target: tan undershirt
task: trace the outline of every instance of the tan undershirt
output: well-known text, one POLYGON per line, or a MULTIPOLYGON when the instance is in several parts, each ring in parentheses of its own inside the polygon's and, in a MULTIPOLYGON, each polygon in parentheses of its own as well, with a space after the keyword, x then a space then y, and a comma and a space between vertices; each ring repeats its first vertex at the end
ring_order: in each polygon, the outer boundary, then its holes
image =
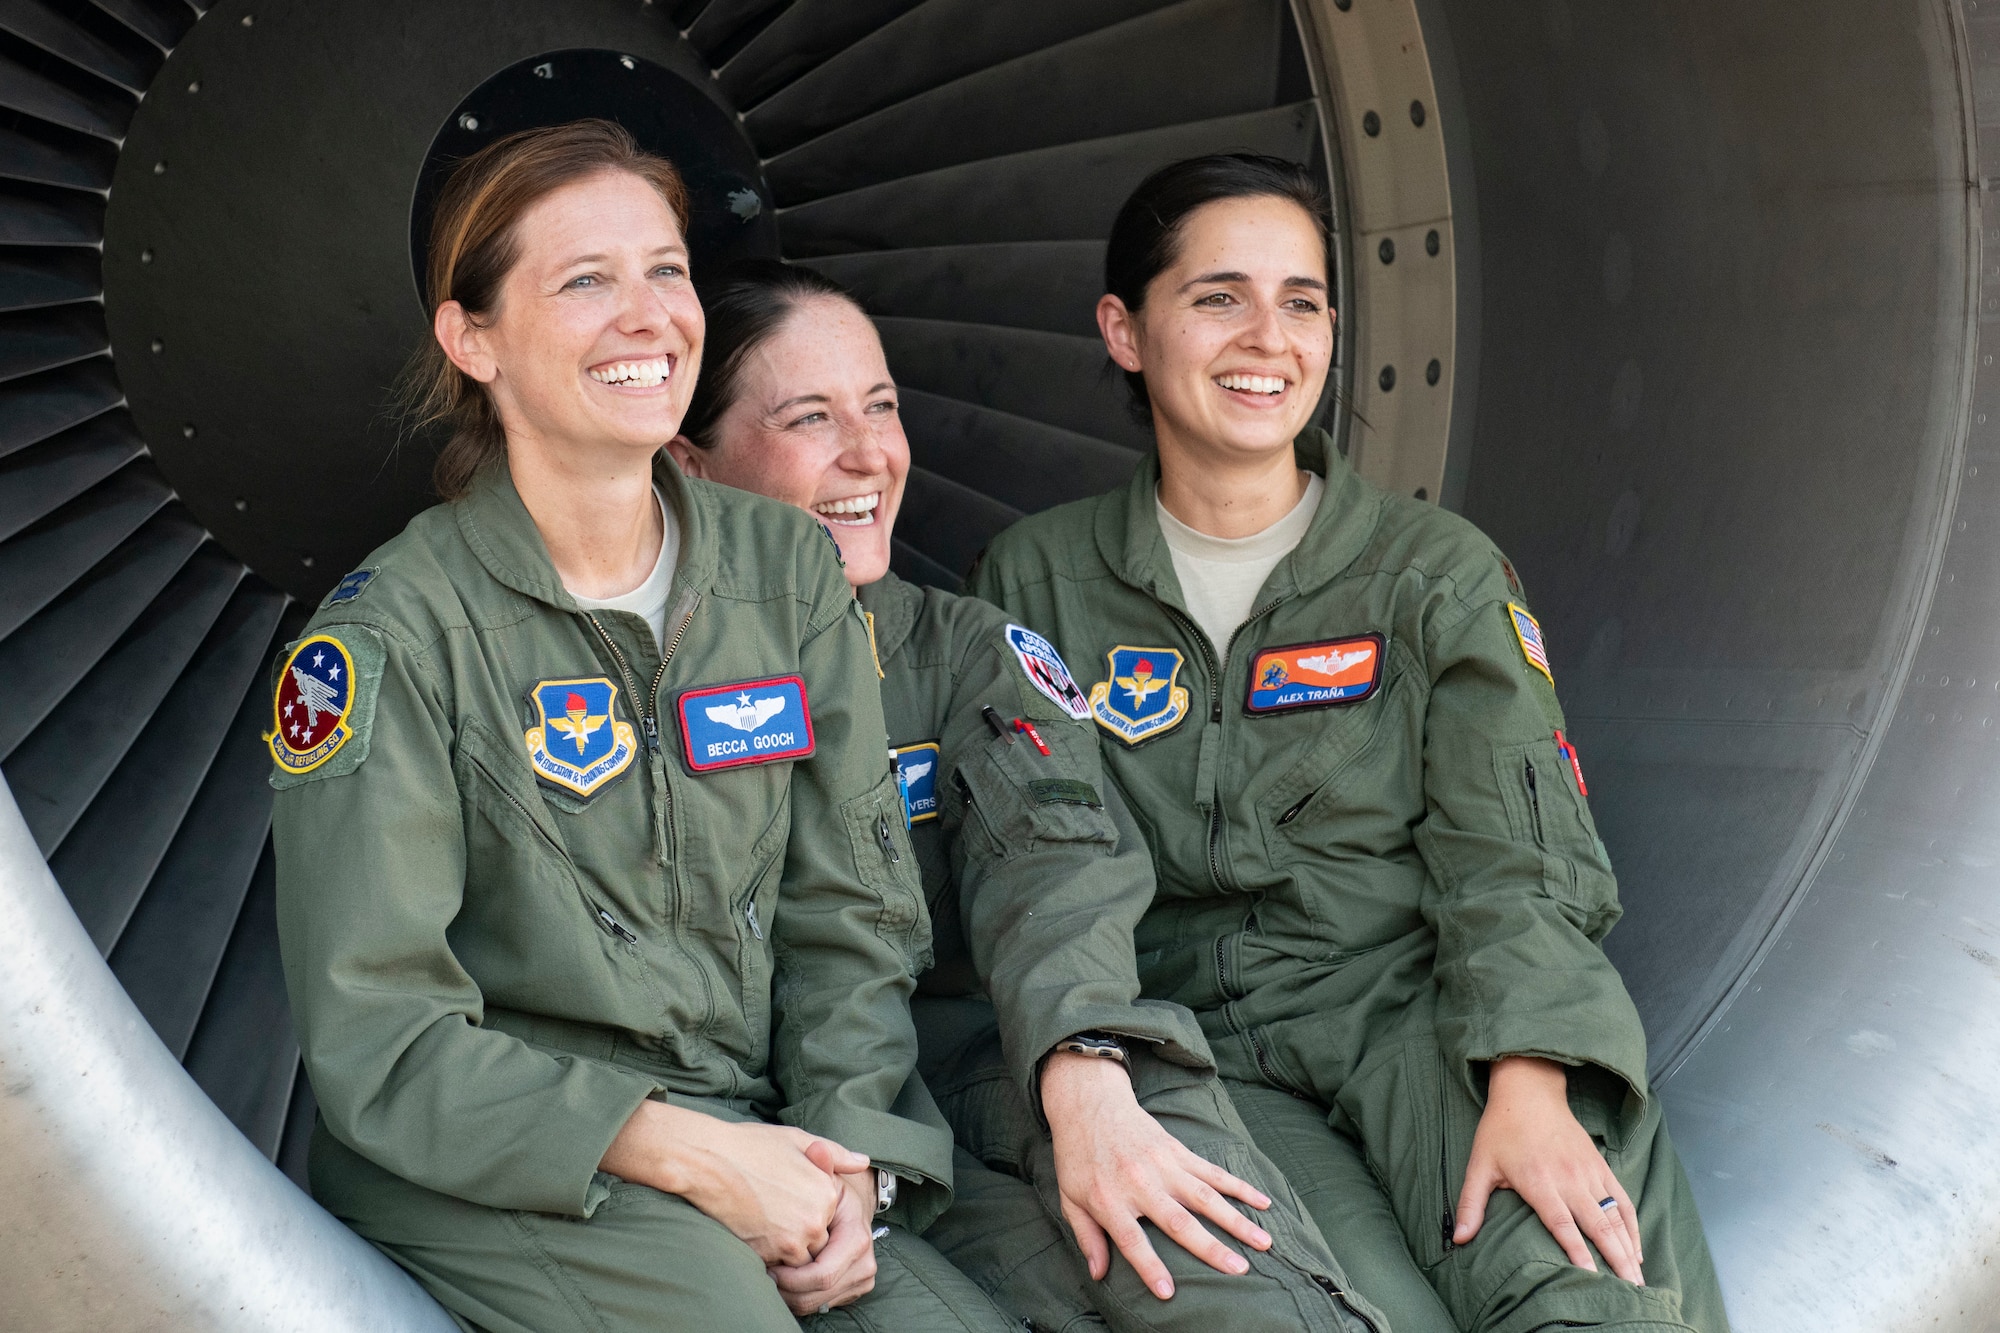
POLYGON ((1264 530, 1242 538, 1220 538, 1201 533, 1177 519, 1155 497, 1157 515, 1189 613, 1213 645, 1219 661, 1224 659, 1230 638, 1254 608, 1256 598, 1275 566, 1300 543, 1311 523, 1325 489, 1323 479, 1309 472, 1305 493, 1291 511, 1264 530))

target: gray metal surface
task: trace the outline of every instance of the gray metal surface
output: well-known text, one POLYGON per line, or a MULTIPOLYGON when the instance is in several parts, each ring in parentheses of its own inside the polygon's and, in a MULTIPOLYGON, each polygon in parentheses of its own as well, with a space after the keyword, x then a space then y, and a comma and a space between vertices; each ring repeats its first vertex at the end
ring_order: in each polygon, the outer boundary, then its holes
POLYGON ((455 1326, 401 1271, 304 1198, 224 1116, 167 1052, 110 974, 50 875, 9 794, 0 789, 0 917, 8 922, 5 966, 0 968, 0 1201, 1 1328, 12 1333, 163 1333, 200 1330, 451 1333, 455 1326))

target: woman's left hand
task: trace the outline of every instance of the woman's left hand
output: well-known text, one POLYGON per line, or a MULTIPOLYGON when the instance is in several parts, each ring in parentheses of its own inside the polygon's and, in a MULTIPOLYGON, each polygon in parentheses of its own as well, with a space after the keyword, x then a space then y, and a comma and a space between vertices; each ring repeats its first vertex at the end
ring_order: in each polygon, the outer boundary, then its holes
POLYGON ((1643 1254, 1636 1211, 1622 1185, 1567 1105, 1567 1074, 1560 1063, 1535 1057, 1507 1056, 1492 1063, 1486 1108, 1477 1127, 1456 1214, 1454 1244, 1468 1244, 1479 1232, 1490 1195, 1497 1189, 1512 1189, 1529 1205, 1575 1265, 1597 1271, 1584 1237, 1595 1243, 1617 1276, 1641 1286, 1643 1254), (1615 1200, 1612 1207, 1600 1208, 1600 1200, 1615 1200))
POLYGON ((856 1301, 873 1289, 878 1268, 873 1248, 874 1207, 877 1193, 872 1169, 836 1177, 844 1188, 825 1244, 808 1264, 797 1266, 772 1266, 767 1269, 791 1312, 801 1318, 856 1301))

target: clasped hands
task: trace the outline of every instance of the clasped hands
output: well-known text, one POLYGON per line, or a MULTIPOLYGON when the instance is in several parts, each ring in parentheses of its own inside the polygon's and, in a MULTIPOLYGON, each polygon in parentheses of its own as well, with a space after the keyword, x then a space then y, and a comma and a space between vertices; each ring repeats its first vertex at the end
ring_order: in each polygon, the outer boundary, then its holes
POLYGON ((649 1099, 629 1119, 599 1164, 605 1172, 681 1197, 729 1229, 761 1258, 791 1312, 800 1317, 849 1303, 872 1291, 877 1271, 873 1245, 874 1178, 869 1158, 799 1129, 752 1122, 736 1123, 649 1099))

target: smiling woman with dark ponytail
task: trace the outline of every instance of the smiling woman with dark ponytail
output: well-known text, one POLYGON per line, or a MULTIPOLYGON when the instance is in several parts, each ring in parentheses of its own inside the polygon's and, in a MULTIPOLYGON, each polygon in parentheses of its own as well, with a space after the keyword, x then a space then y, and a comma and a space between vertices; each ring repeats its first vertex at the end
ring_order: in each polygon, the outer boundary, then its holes
POLYGON ((1090 698, 1107 769, 1150 835, 1160 892, 1136 935, 1145 994, 1195 1009, 1246 1123, 1301 1191, 1337 1257, 1401 1333, 1584 1327, 1719 1333, 1728 1326, 1700 1223, 1646 1076, 1645 1037, 1624 985, 1598 945, 1620 910, 1554 687, 1548 647, 1511 566, 1473 526, 1422 501, 1383 493, 1354 475, 1311 419, 1322 399, 1334 348, 1326 210, 1304 167, 1270 158, 1225 154, 1172 164, 1142 182, 1113 225, 1097 322, 1158 444, 1125 490, 1027 518, 997 539, 978 568, 973 588, 1050 636, 1071 662, 1096 666, 1090 698))

